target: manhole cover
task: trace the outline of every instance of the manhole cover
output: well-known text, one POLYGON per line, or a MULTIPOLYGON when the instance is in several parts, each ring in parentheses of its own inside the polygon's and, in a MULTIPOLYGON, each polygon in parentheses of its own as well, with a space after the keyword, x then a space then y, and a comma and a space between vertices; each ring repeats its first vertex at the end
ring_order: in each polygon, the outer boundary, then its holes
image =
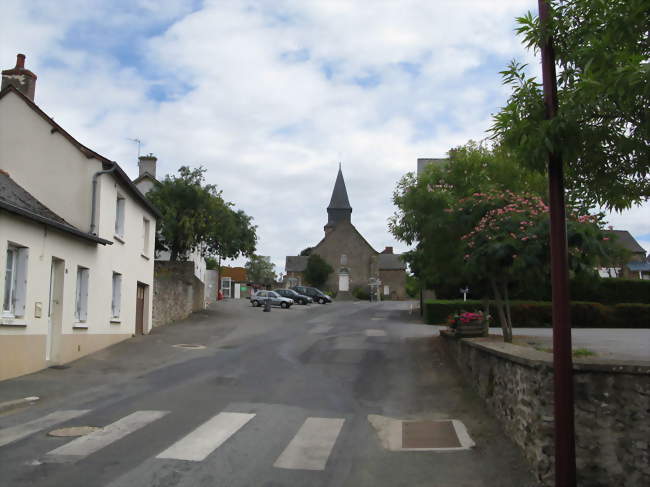
POLYGON ((77 437, 87 435, 101 429, 102 428, 97 427, 87 426, 77 426, 75 427, 61 428, 49 432, 47 436, 58 437, 77 437))
POLYGON ((402 423, 402 442, 403 448, 457 448, 462 446, 459 440, 454 427, 451 421, 407 421, 402 423))
POLYGON ((203 345, 195 344, 177 344, 172 346, 178 348, 191 349, 195 350, 198 349, 203 349, 207 348, 203 345))

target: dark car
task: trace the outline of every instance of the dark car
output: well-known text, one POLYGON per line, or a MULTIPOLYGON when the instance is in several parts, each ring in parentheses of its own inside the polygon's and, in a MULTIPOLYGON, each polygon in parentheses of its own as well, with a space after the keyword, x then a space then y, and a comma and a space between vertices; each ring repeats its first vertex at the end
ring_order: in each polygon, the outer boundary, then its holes
POLYGON ((305 305, 311 303, 313 303, 313 299, 310 297, 299 293, 291 289, 274 289, 273 291, 282 296, 286 298, 294 299, 292 300, 299 304, 305 305))
POLYGON ((332 298, 316 288, 303 286, 295 286, 290 288, 298 293, 305 295, 312 298, 314 302, 317 302, 321 304, 331 303, 333 302, 332 298))

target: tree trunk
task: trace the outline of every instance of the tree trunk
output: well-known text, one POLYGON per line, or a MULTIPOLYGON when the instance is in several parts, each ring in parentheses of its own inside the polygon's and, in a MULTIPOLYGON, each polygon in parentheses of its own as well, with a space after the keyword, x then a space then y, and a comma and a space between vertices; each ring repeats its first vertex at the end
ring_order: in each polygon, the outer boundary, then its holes
POLYGON ((513 341, 512 340, 511 332, 510 334, 506 315, 504 308, 504 303, 501 297, 496 280, 494 278, 490 278, 490 283, 494 294, 495 300, 495 306, 497 310, 503 334, 504 341, 509 342, 513 341))

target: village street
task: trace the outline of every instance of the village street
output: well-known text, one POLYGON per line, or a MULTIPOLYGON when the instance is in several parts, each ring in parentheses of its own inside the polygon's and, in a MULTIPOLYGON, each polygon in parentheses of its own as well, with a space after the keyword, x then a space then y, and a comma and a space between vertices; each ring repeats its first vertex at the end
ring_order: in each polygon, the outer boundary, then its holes
MULTIPOLYGON (((434 328, 417 324, 409 302, 340 302, 329 305, 295 306, 288 310, 274 309, 268 314, 241 299, 218 304, 181 323, 154 329, 150 335, 137 337, 69 364, 70 368, 50 369, 1 383, 0 402, 29 394, 42 397, 36 404, 0 415, 0 485, 5 486, 230 486, 490 486, 534 486, 520 454, 466 386, 438 345, 434 328), (445 433, 439 431, 436 442, 451 451, 393 451, 422 447, 427 440, 407 429, 394 420, 459 420, 445 433), (51 430, 71 426, 105 427, 97 432, 74 439, 47 436, 51 430), (192 348, 173 346, 181 344, 201 346, 192 348)), ((418 422, 419 433, 428 429, 418 422)))

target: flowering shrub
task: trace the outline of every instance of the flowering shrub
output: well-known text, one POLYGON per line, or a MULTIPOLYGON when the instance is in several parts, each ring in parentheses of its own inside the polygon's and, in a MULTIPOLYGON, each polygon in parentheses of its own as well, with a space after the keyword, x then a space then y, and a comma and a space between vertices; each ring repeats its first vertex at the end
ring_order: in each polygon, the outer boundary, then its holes
POLYGON ((449 316, 447 321, 450 328, 456 329, 460 323, 465 324, 475 322, 481 323, 487 320, 489 321, 490 317, 488 314, 487 316, 481 311, 476 312, 462 312, 458 314, 453 314, 449 316))

